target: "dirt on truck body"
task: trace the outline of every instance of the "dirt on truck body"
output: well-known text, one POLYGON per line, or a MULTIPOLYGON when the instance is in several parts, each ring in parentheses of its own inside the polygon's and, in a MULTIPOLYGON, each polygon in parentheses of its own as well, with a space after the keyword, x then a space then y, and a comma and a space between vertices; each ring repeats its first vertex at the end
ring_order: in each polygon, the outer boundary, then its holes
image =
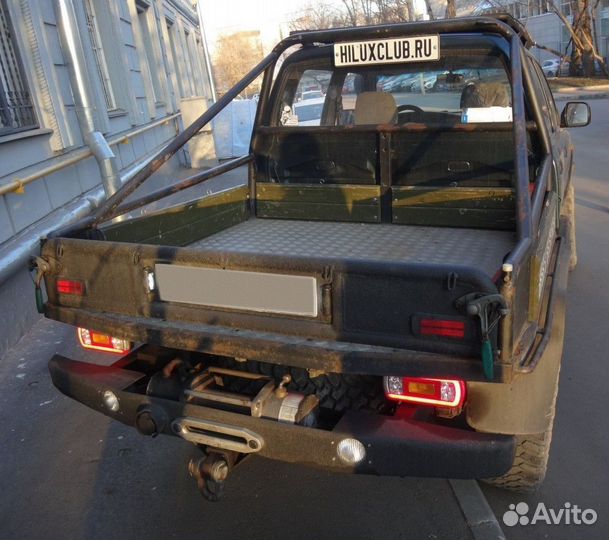
POLYGON ((128 351, 110 366, 91 365, 56 355, 49 363, 54 384, 65 394, 147 435, 172 434, 200 446, 204 455, 188 465, 204 496, 217 500, 230 471, 250 454, 322 467, 338 472, 485 479, 511 489, 534 489, 544 478, 550 444, 563 340, 565 291, 569 268, 576 263, 571 174, 573 151, 566 128, 589 123, 588 105, 568 102, 560 117, 540 68, 528 49, 533 44, 522 26, 507 15, 294 33, 88 218, 45 239, 35 266, 48 300, 36 293, 45 316, 77 327, 84 346, 128 351), (125 199, 261 72, 264 77, 249 154, 142 197, 125 199), (247 163, 244 185, 119 221, 114 218, 247 163), (298 98, 314 83, 323 95, 305 112, 298 98), (434 84, 454 78, 463 73, 463 84, 434 84), (289 53, 273 78, 279 56, 289 53))

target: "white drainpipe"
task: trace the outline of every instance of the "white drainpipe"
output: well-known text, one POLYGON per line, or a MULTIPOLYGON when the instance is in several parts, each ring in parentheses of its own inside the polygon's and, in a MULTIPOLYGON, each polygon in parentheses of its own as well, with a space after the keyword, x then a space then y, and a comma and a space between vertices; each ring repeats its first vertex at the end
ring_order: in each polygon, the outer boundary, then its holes
POLYGON ((115 155, 102 133, 95 128, 95 108, 91 86, 85 62, 84 50, 78 29, 78 24, 72 0, 55 0, 54 4, 62 49, 68 68, 76 112, 84 142, 90 149, 97 161, 101 174, 102 183, 107 198, 117 191, 121 184, 115 155))

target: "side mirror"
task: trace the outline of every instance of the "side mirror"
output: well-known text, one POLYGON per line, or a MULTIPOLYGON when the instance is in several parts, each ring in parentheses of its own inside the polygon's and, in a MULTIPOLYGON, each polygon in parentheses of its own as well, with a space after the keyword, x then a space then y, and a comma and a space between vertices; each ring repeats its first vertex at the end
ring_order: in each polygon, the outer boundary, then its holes
POLYGON ((583 127, 589 125, 591 118, 591 113, 589 105, 584 102, 567 102, 561 114, 561 127, 565 127, 569 128, 574 127, 583 127))

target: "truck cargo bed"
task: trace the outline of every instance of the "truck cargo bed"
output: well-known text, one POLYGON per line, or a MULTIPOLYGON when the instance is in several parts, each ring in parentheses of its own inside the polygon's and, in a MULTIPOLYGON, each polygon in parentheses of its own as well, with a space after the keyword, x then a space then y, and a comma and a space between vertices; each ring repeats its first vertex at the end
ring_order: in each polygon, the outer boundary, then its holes
POLYGON ((514 232, 477 229, 379 224, 251 218, 244 222, 190 244, 189 248, 221 251, 231 253, 333 258, 352 260, 460 265, 478 268, 491 277, 499 270, 504 258, 515 246, 514 232))

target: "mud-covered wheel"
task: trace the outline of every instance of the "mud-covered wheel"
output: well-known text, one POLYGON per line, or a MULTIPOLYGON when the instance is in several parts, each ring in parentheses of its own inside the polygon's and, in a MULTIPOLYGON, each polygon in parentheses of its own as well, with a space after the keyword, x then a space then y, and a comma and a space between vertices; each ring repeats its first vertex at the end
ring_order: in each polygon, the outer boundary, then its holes
POLYGON ((577 264, 578 257, 577 257, 576 234, 575 198, 575 193, 572 179, 566 192, 561 215, 566 216, 570 223, 570 230, 569 239, 571 246, 571 254, 569 262, 569 269, 570 271, 574 270, 577 264))
POLYGON ((541 434, 516 436, 516 450, 512 468, 506 473, 500 477, 484 480, 485 482, 505 489, 522 492, 532 492, 539 488, 544 479, 546 474, 552 435, 552 428, 541 434))
MULTIPOLYGON (((232 359, 225 358, 222 363, 222 367, 266 375, 272 377, 278 382, 286 374, 291 375, 291 381, 287 388, 306 395, 314 394, 319 398, 320 408, 340 413, 351 409, 383 412, 387 410, 388 404, 385 398, 382 383, 382 378, 373 376, 326 373, 319 374, 300 368, 278 365, 255 361, 237 362, 232 359)), ((247 392, 251 384, 257 384, 241 379, 235 378, 230 384, 230 390, 240 392, 247 392)))
POLYGON ((511 467, 503 476, 483 480, 485 482, 509 490, 523 492, 532 492, 538 490, 546 475, 555 416, 560 374, 560 364, 554 382, 553 394, 547 419, 546 430, 541 433, 516 436, 516 445, 514 459, 511 467))

